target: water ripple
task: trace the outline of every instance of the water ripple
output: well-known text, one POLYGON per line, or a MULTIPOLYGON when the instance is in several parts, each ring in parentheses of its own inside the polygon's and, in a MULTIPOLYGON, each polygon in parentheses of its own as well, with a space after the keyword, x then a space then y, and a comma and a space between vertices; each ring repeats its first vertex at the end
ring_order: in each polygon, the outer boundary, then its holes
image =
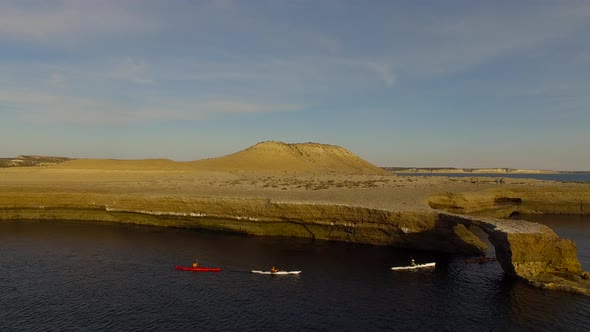
POLYGON ((294 239, 265 239, 177 230, 157 230, 119 226, 104 227, 91 224, 59 223, 20 224, 6 223, 0 225, 0 331, 35 330, 182 331, 340 330, 345 331, 384 330, 583 330, 590 325, 590 306, 588 298, 559 292, 546 292, 506 278, 498 264, 465 264, 462 257, 370 246, 306 241, 294 239), (422 261, 438 261, 437 269, 409 273, 390 271, 389 266, 404 264, 410 256, 422 261), (222 266, 222 273, 196 273, 174 270, 174 264, 188 263, 197 256, 203 264, 222 266), (252 268, 259 269, 278 264, 287 269, 303 269, 300 276, 268 276, 249 273, 252 268))

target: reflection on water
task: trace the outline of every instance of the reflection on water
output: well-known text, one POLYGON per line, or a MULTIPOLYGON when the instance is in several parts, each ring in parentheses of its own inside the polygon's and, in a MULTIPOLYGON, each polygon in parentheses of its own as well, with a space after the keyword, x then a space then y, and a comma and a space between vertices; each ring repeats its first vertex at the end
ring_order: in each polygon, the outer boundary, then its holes
POLYGON ((584 330, 590 323, 590 305, 587 297, 532 288, 521 282, 506 278, 497 263, 465 264, 463 257, 385 247, 293 239, 252 237, 185 230, 122 225, 56 222, 28 223, 0 223, 0 330, 80 329, 85 330, 257 330, 538 330, 584 330), (202 265, 222 267, 221 273, 197 273, 174 270, 173 265, 188 264, 196 257, 202 265), (436 270, 396 272, 390 266, 407 265, 412 257, 418 262, 437 261, 436 270), (273 265, 289 270, 304 270, 300 276, 274 276, 251 274, 251 269, 267 269, 273 265))

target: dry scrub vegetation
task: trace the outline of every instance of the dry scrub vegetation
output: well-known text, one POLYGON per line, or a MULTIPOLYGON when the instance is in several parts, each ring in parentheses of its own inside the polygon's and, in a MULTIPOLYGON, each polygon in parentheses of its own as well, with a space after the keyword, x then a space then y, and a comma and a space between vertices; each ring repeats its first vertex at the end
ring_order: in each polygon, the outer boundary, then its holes
POLYGON ((150 160, 109 160, 83 159, 67 161, 54 166, 46 167, 0 169, 0 189, 4 194, 19 193, 23 198, 62 192, 87 195, 96 194, 113 196, 113 201, 122 196, 158 198, 180 202, 197 198, 269 198, 275 201, 351 205, 392 210, 431 209, 433 205, 443 207, 459 203, 439 195, 448 192, 466 197, 480 197, 476 201, 494 202, 494 197, 510 197, 524 191, 538 202, 543 202, 543 194, 558 196, 563 192, 576 193, 576 197, 569 195, 560 195, 576 200, 577 210, 588 211, 586 200, 590 190, 587 184, 562 184, 554 182, 519 179, 508 179, 500 184, 491 178, 475 177, 461 178, 411 176, 397 176, 365 161, 343 148, 315 143, 289 144, 278 142, 265 142, 228 156, 192 162, 176 162, 164 159, 150 160))

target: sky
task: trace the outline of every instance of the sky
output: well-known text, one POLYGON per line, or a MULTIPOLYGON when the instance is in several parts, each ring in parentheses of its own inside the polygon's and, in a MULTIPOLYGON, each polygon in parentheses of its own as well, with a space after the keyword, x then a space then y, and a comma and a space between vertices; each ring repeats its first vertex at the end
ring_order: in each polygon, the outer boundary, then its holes
POLYGON ((262 141, 313 142, 340 145, 379 166, 416 167, 499 167, 566 170, 590 170, 590 0, 483 1, 307 0, 100 1, 0 0, 0 157, 12 157, 23 154, 103 158, 167 158, 180 161, 214 157, 236 152, 262 141))

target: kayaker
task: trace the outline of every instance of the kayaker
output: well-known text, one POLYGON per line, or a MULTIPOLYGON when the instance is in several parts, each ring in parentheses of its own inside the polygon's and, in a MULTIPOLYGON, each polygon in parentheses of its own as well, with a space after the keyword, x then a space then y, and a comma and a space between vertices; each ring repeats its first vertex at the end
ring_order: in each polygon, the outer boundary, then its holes
POLYGON ((416 264, 414 259, 411 259, 410 267, 411 266, 416 266, 416 264))
POLYGON ((193 268, 197 268, 198 266, 198 260, 194 260, 196 261, 192 264, 193 268))
POLYGON ((271 268, 271 273, 275 273, 278 272, 278 268, 277 270, 274 266, 271 268))

